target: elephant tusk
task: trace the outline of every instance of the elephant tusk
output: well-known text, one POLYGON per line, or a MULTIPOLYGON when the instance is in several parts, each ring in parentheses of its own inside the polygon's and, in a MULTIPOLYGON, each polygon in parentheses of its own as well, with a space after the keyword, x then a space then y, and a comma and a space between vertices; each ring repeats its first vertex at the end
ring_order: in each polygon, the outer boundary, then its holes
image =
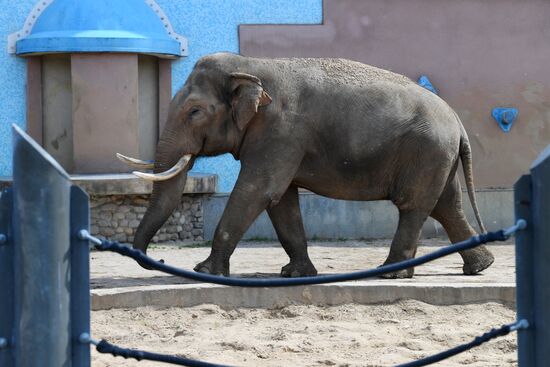
POLYGON ((173 167, 163 172, 158 173, 154 174, 150 173, 146 173, 135 171, 132 173, 135 175, 146 180, 155 181, 164 181, 172 178, 176 176, 183 171, 193 156, 191 154, 187 154, 182 157, 173 167))
POLYGON ((153 169, 154 167, 154 161, 145 161, 125 156, 119 153, 116 153, 117 158, 124 163, 132 167, 140 169, 153 169))

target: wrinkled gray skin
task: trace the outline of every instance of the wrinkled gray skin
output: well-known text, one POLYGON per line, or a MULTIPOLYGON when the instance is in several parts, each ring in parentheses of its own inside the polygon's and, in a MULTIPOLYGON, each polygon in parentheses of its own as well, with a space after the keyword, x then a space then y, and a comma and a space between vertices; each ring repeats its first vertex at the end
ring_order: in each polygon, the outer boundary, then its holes
MULTIPOLYGON (((195 271, 229 276, 231 255, 245 232, 262 211, 266 209, 290 262, 281 271, 282 276, 314 276, 317 272, 308 255, 305 234, 298 201, 298 188, 305 188, 326 197, 348 200, 391 200, 399 210, 399 223, 385 264, 414 258, 422 225, 429 215, 440 222, 454 243, 476 235, 464 216, 457 167, 462 162, 471 201, 482 229, 473 191, 471 151, 467 135, 457 115, 441 98, 400 75, 359 63, 340 59, 257 59, 222 53, 207 56, 198 61, 187 81, 171 102, 168 119, 157 148, 154 172, 161 172, 172 166, 182 155, 213 156, 228 152, 242 162, 238 180, 215 232, 210 256, 195 267, 195 271), (244 73, 257 77, 261 85, 250 78, 233 73, 244 73)), ((135 235, 134 247, 145 252, 151 239, 179 202, 186 179, 185 172, 167 181, 156 182, 148 209, 135 235)), ((464 263, 464 274, 476 274, 493 264, 493 256, 484 246, 461 252, 464 263)), ((389 275, 395 278, 413 277, 413 268, 389 275)))

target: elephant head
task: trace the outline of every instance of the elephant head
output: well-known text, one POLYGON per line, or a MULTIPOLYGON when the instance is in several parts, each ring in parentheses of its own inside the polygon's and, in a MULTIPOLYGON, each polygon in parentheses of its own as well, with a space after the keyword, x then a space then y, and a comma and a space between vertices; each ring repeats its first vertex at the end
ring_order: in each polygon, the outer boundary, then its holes
POLYGON ((170 103, 167 121, 157 145, 154 162, 140 160, 119 155, 119 159, 132 166, 142 169, 153 169, 153 173, 133 172, 143 179, 154 181, 152 193, 148 207, 135 233, 133 247, 145 253, 149 243, 155 234, 168 218, 179 203, 187 178, 187 172, 192 168, 195 158, 199 156, 211 156, 229 152, 237 157, 248 124, 256 116, 259 107, 267 105, 271 102, 271 98, 263 88, 261 80, 254 75, 238 72, 227 72, 206 60, 197 64, 185 84, 170 103))

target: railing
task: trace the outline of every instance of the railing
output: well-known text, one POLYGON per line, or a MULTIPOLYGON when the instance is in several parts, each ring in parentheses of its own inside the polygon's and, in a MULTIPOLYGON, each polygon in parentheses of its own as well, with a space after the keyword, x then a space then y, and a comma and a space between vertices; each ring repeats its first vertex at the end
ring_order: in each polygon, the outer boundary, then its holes
POLYGON ((46 367, 71 366, 90 366, 90 344, 95 344, 98 351, 128 358, 147 359, 188 366, 221 366, 204 362, 117 347, 104 340, 95 340, 90 335, 89 252, 90 241, 100 250, 114 251, 171 274, 226 285, 254 287, 301 285, 360 279, 419 265, 451 253, 496 240, 503 240, 517 231, 516 250, 517 274, 517 322, 490 331, 470 342, 429 357, 401 365, 409 367, 431 364, 512 331, 518 331, 518 358, 520 367, 550 367, 550 283, 545 280, 550 269, 550 241, 546 240, 550 238, 550 146, 533 164, 530 175, 523 176, 515 186, 515 201, 517 224, 508 229, 473 237, 466 241, 448 246, 425 256, 399 263, 352 273, 303 278, 247 279, 226 278, 179 269, 153 260, 140 252, 114 242, 99 240, 89 235, 89 211, 87 195, 79 188, 71 185, 69 177, 55 161, 22 131, 15 127, 14 179, 12 188, 1 193, 0 200, 0 339, 0 366, 5 367, 42 365, 46 367))

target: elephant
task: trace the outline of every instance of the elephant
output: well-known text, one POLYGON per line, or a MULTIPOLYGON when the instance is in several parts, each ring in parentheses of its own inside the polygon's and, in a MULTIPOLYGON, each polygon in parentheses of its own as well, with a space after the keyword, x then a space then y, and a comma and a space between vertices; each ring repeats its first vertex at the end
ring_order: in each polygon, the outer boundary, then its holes
MULTIPOLYGON (((140 169, 133 173, 154 183, 148 207, 136 231, 133 246, 145 253, 152 238, 178 204, 190 169, 197 157, 231 153, 241 164, 240 172, 213 237, 210 255, 193 269, 199 272, 229 276, 231 255, 244 234, 262 211, 266 210, 282 246, 291 261, 280 270, 283 277, 315 276, 317 271, 310 259, 299 204, 299 188, 333 199, 364 201, 389 200, 399 209, 398 225, 384 265, 415 257, 422 225, 429 216, 440 222, 454 244, 477 234, 465 218, 457 167, 462 163, 469 198, 481 231, 486 232, 475 199, 471 148, 467 134, 458 116, 443 99, 400 74, 350 60, 319 58, 252 58, 230 53, 216 53, 199 58, 183 86, 170 102, 167 120, 157 145, 154 161, 146 161, 119 155, 120 160, 140 169)), ((489 267, 495 259, 485 245, 461 252, 464 274, 476 274, 489 267)), ((411 278, 414 273, 414 267, 384 276, 388 278, 411 278)))

